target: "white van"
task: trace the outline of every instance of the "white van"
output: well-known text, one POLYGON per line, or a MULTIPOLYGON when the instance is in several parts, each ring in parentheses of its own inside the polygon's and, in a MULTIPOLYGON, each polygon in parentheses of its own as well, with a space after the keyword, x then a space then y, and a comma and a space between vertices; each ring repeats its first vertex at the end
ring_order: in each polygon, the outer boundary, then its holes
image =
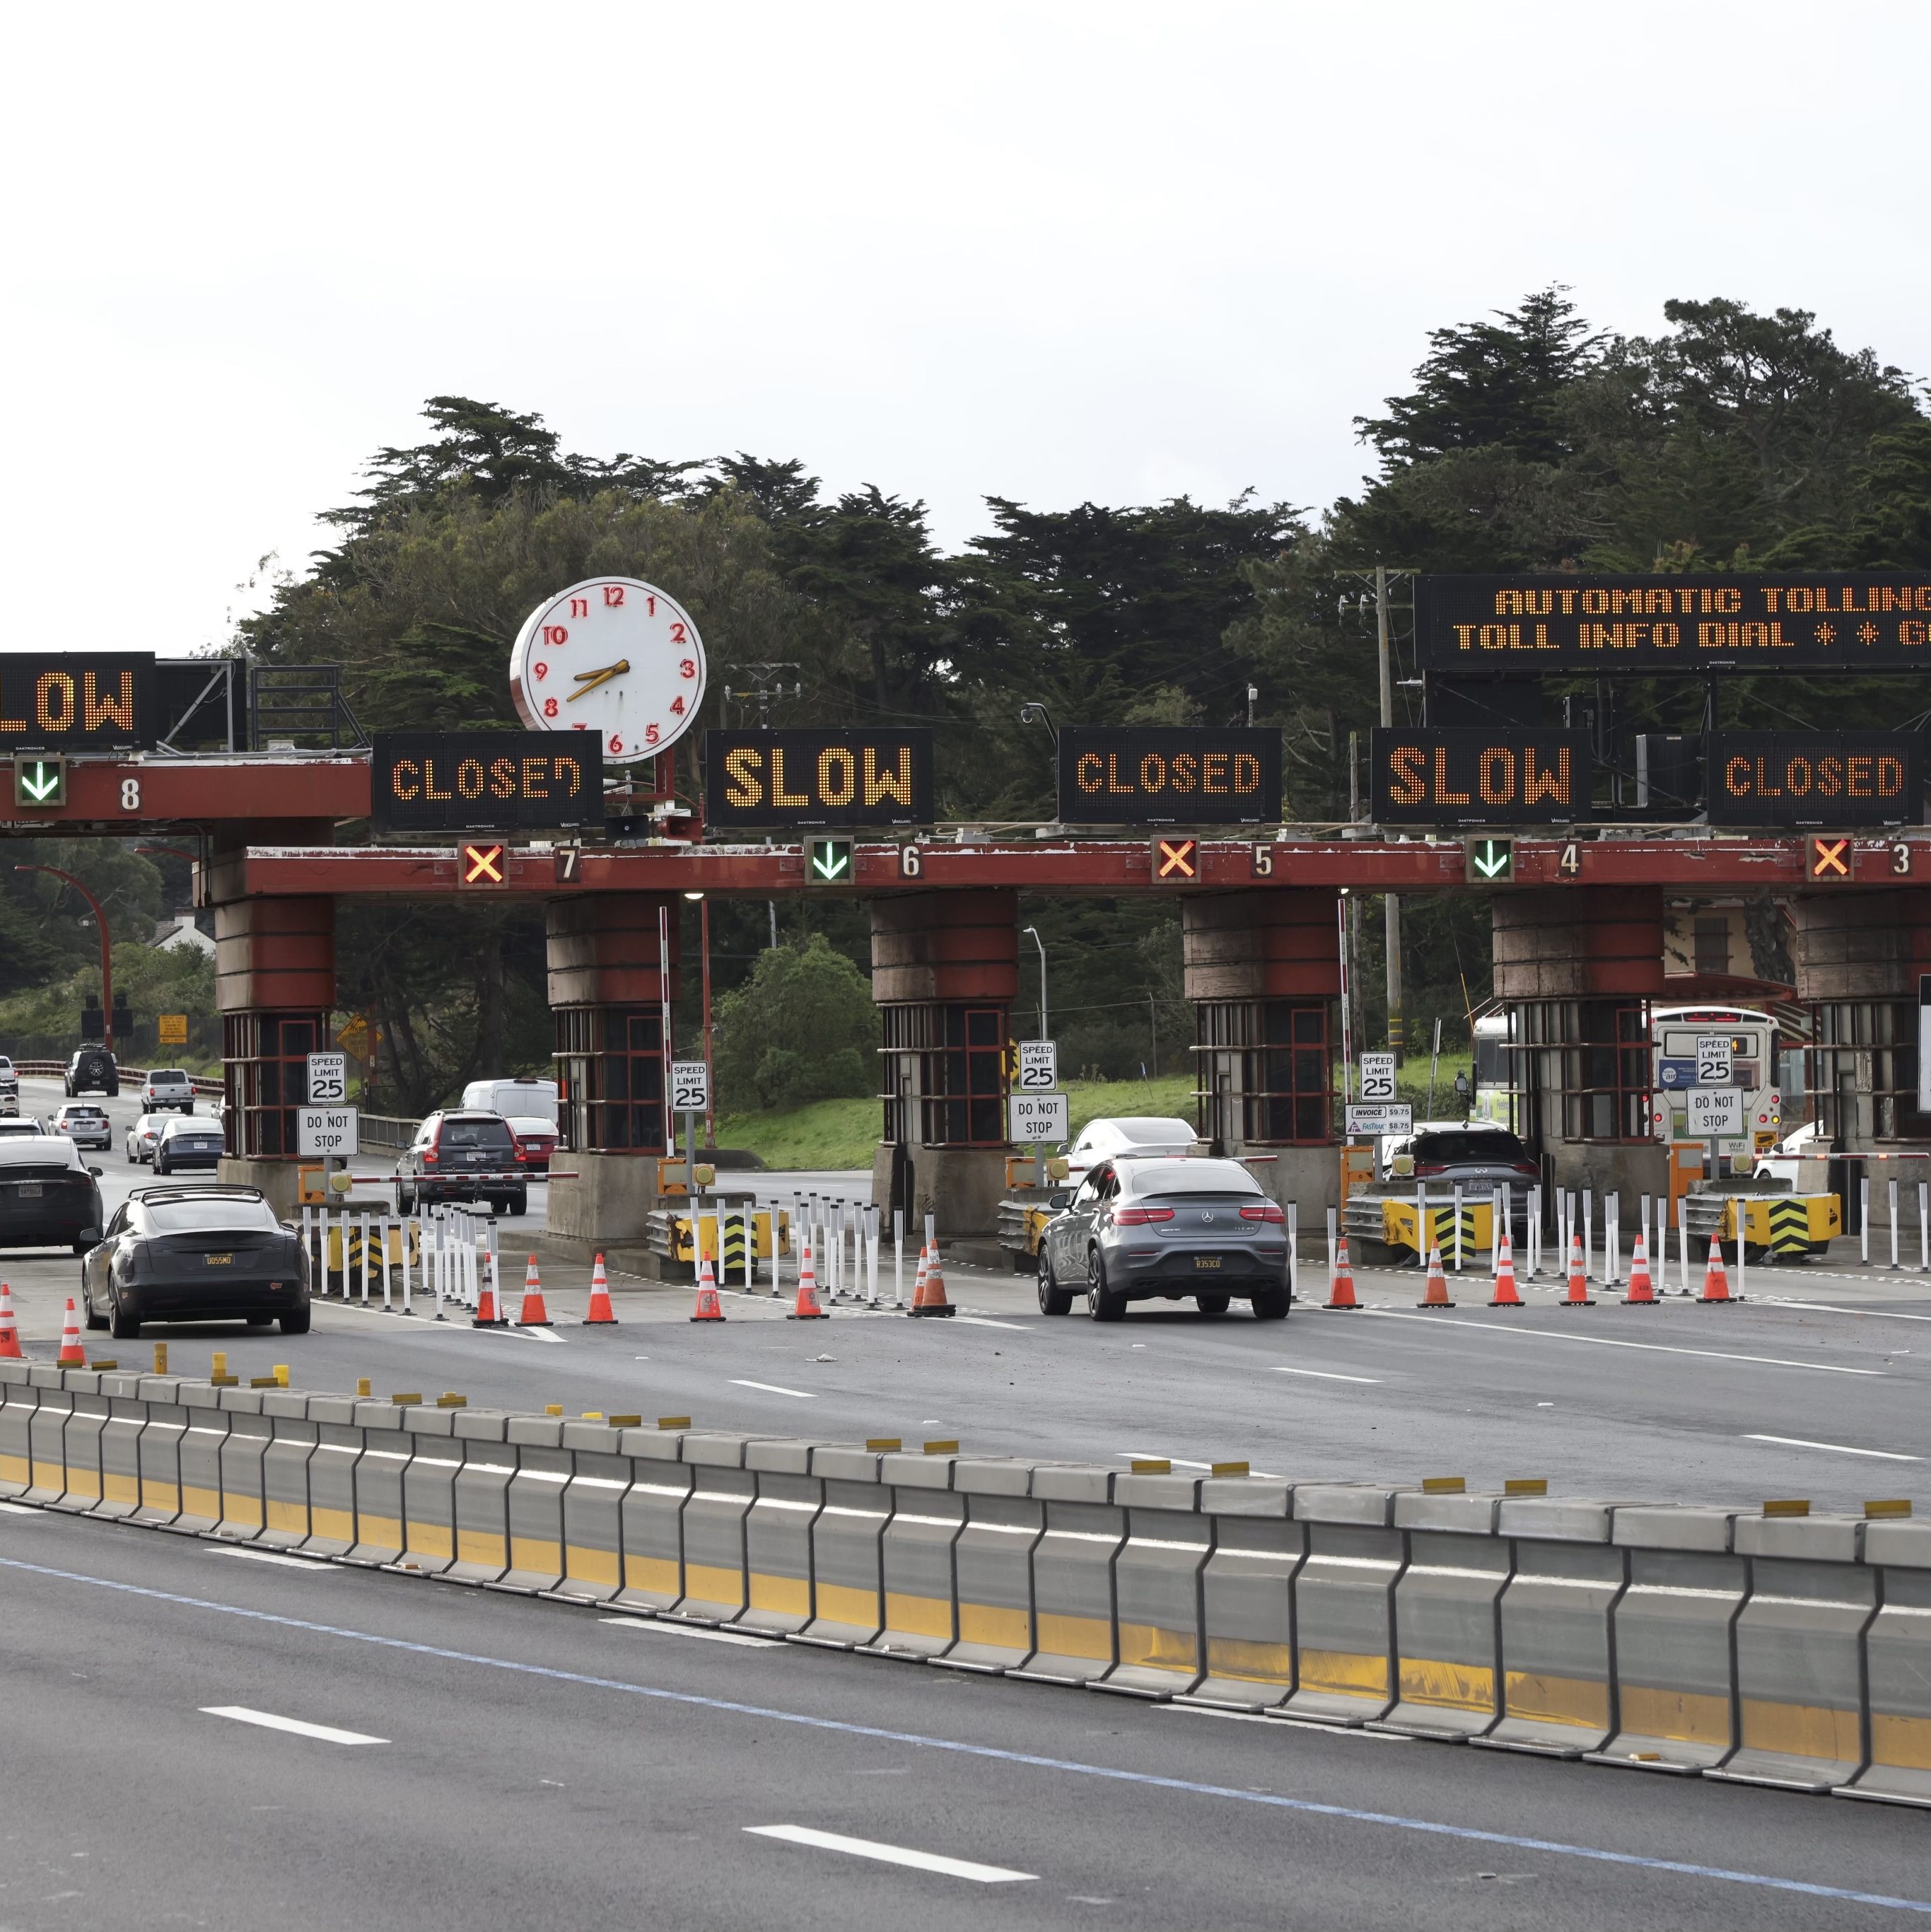
POLYGON ((462 1093, 461 1106, 463 1110, 493 1112, 508 1118, 543 1120, 554 1128, 559 1120, 559 1090, 556 1082, 532 1076, 476 1081, 466 1084, 462 1093))

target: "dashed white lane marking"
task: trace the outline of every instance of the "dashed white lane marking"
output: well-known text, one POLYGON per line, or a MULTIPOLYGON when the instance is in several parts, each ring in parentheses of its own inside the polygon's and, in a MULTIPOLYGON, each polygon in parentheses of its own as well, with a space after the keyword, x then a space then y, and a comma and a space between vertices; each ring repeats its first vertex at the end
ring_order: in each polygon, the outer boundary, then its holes
POLYGON ((333 1574, 340 1574, 339 1566, 326 1562, 283 1552, 216 1544, 209 1547, 208 1552, 257 1562, 333 1574))
POLYGON ((655 1631, 744 1647, 753 1647, 774 1652, 788 1651, 781 1640, 674 1622, 628 1617, 607 1617, 599 1619, 603 1623, 620 1626, 634 1631, 655 1631))
POLYGON ((1374 1378, 1277 1365, 1270 1365, 1271 1372, 1352 1383, 1378 1384, 1384 1378, 1374 1378))
POLYGON ((1464 1326, 1479 1328, 1489 1334, 1517 1339, 1553 1340, 1558 1342, 1624 1348, 1642 1351, 1782 1366, 1809 1371, 1883 1378, 1887 1371, 1761 1357, 1738 1353, 1586 1336, 1416 1312, 1411 1314, 1371 1306, 1363 1310, 1381 1318, 1406 1319, 1441 1326, 1464 1326))
POLYGON ((1767 1434, 1748 1433, 1743 1438, 1784 1446, 1793 1446, 1881 1460, 1915 1462, 1924 1460, 1921 1456, 1897 1452, 1888 1452, 1767 1434))
POLYGON ((744 1378, 730 1378, 733 1385, 805 1400, 817 1399, 815 1394, 744 1378))
POLYGON ((1830 1312, 1855 1317, 1871 1317, 1931 1322, 1931 1315, 1910 1313, 1901 1311, 1852 1308, 1840 1304, 1818 1304, 1772 1296, 1757 1298, 1770 1305, 1810 1311, 1830 1312))
POLYGON ((976 1316, 961 1314, 953 1318, 956 1322, 969 1325, 976 1325, 1020 1332, 1028 1332, 1026 1324, 976 1316))
POLYGON ((385 1738, 322 1725, 238 1706, 199 1707, 202 1713, 253 1726, 344 1745, 380 1744, 391 1742, 385 1738))
POLYGON ((844 1836, 799 1826, 778 1825, 742 1828, 749 1834, 986 1884, 1036 1881, 1036 1875, 911 1849, 844 1836))
POLYGON ((0 1513, 13 1514, 33 1517, 40 1517, 44 1513, 31 1507, 8 1502, 0 1502, 0 1513))

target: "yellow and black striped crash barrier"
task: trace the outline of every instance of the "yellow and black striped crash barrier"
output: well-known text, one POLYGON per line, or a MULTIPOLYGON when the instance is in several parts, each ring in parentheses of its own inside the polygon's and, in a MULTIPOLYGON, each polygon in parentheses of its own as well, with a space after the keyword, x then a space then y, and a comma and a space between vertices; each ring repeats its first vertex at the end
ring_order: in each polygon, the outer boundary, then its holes
MULTIPOLYGON (((718 1268, 718 1228, 721 1221, 723 1231, 722 1274, 727 1277, 741 1276, 745 1262, 745 1228, 747 1216, 735 1208, 721 1208, 694 1216, 686 1210, 655 1210, 647 1218, 646 1243, 652 1253, 695 1267, 697 1258, 693 1234, 694 1221, 701 1227, 703 1256, 718 1268)), ((762 1208, 749 1214, 755 1262, 769 1262, 772 1251, 773 1210, 762 1208)), ((793 1252, 789 1212, 776 1210, 780 1252, 787 1257, 793 1252)))
POLYGON ((1721 1233, 1726 1243, 1736 1240, 1738 1211, 1743 1212, 1745 1245, 1779 1253, 1807 1253, 1815 1251, 1843 1232, 1841 1199, 1834 1193, 1810 1196, 1732 1196, 1723 1202, 1721 1233))
POLYGON ((0 1361, 0 1495, 45 1507, 586 1600, 1050 1681, 1378 1726, 1414 1735, 1931 1808, 1931 1524, 1912 1520, 1907 1502, 1867 1503, 1863 1516, 1816 1514, 1789 1502, 1748 1511, 1469 1492, 1447 1480, 1404 1489, 1057 1464, 800 1442, 661 1426, 268 1388, 0 1361))
MULTIPOLYGON (((1389 1245, 1418 1252, 1425 1262, 1427 1251, 1417 1232, 1422 1217, 1415 1199, 1389 1198, 1382 1202, 1383 1239, 1389 1245)), ((1464 1255, 1487 1252, 1492 1239, 1493 1206, 1489 1199, 1465 1198, 1459 1220, 1464 1255)), ((1453 1202, 1429 1200, 1427 1208, 1426 1240, 1440 1249, 1445 1259, 1452 1259, 1455 1249, 1456 1219, 1453 1202)))
POLYGON ((414 1220, 383 1226, 377 1222, 366 1229, 352 1223, 346 1230, 340 1222, 331 1220, 327 1229, 325 1266, 331 1276, 339 1276, 346 1268, 352 1278, 358 1278, 367 1250, 372 1275, 379 1275, 384 1267, 400 1270, 406 1261, 412 1270, 421 1264, 421 1222, 414 1220))

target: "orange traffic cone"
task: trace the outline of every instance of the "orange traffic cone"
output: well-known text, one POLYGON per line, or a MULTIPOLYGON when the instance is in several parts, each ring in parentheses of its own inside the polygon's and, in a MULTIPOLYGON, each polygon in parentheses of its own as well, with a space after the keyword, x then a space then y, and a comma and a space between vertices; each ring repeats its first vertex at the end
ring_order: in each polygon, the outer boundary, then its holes
POLYGON ((0 1359, 22 1359, 22 1353, 19 1343, 16 1318, 9 1285, 0 1281, 0 1359))
POLYGON ((829 1312, 819 1305, 812 1250, 808 1240, 802 1246, 800 1256, 799 1280, 795 1308, 788 1319, 829 1318, 829 1312))
POLYGON ((485 1328, 509 1325, 507 1316, 499 1312, 495 1286, 493 1264, 484 1268, 479 1258, 478 1270, 481 1276, 475 1312, 472 1320, 472 1326, 485 1328))
POLYGON ((1556 1304, 1562 1307, 1595 1306, 1594 1299, 1588 1295, 1585 1273, 1579 1234, 1573 1237, 1566 1296, 1556 1304))
POLYGON ((1522 1308, 1525 1305, 1519 1294, 1515 1276, 1510 1242, 1506 1228, 1501 1233, 1497 1265, 1496 1292, 1489 1305, 1492 1307, 1522 1308))
POLYGON ((1328 1311, 1358 1311, 1360 1308, 1352 1277, 1345 1235, 1338 1237, 1332 1280, 1330 1299, 1324 1306, 1328 1311))
POLYGON ((722 1310, 709 1256, 701 1256, 695 1307, 690 1320, 693 1322, 722 1322, 727 1319, 722 1310))
POLYGON ((1648 1263, 1645 1232, 1639 1229, 1636 1234, 1630 1280, 1623 1306, 1659 1306, 1648 1263))
POLYGON ((611 1304, 604 1256, 600 1252, 595 1257, 589 1306, 583 1325, 616 1325, 617 1321, 611 1304))
POLYGON ((87 1363, 81 1340, 75 1301, 70 1296, 66 1301, 64 1325, 56 1364, 61 1367, 85 1367, 87 1363))
POLYGON ((922 1242, 917 1259, 915 1276, 914 1292, 912 1305, 916 1306, 924 1288, 930 1252, 922 1242))
POLYGON ((923 1282, 916 1289, 913 1304, 906 1312, 910 1316, 952 1316, 957 1312, 947 1298, 938 1252, 934 1245, 923 1282))
POLYGON ((1718 1238, 1714 1234, 1711 1239, 1705 1276, 1698 1305, 1729 1304, 1732 1300, 1718 1238))
POLYGON ((1448 1297, 1439 1244, 1431 1246, 1424 1299, 1417 1305, 1420 1307, 1451 1307, 1456 1305, 1448 1297))
POLYGON ((551 1327, 541 1292, 536 1258, 532 1255, 527 1258, 525 1290, 517 1325, 523 1327, 551 1327))

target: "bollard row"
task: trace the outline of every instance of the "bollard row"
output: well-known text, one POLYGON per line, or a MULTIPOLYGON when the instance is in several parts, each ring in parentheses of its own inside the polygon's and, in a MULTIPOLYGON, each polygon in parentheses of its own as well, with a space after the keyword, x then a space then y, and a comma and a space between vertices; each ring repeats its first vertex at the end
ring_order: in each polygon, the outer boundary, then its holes
POLYGON ((980 1672, 1637 1768, 1931 1806, 1931 1523, 1651 1504, 1091 1467, 804 1442, 612 1419, 521 1415, 406 1397, 386 1400, 0 1362, 0 1496, 41 1506, 469 1583, 980 1672))

